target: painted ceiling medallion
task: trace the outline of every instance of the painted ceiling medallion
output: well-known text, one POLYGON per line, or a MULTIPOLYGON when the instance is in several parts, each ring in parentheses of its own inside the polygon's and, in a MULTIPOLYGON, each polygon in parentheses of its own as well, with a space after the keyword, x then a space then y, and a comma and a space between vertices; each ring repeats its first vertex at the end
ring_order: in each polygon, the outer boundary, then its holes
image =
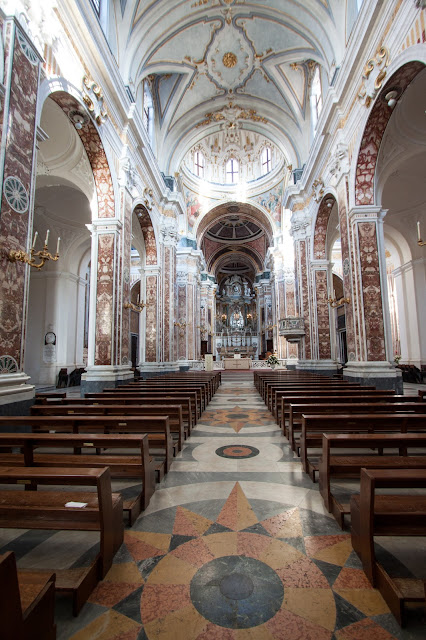
POLYGON ((223 59, 223 64, 228 68, 232 68, 236 65, 237 61, 237 58, 235 54, 231 52, 228 52, 224 54, 223 59))
POLYGON ((5 179, 3 189, 5 197, 10 207, 15 211, 19 213, 24 213, 27 211, 29 204, 29 197, 27 191, 19 178, 15 176, 10 176, 5 179))

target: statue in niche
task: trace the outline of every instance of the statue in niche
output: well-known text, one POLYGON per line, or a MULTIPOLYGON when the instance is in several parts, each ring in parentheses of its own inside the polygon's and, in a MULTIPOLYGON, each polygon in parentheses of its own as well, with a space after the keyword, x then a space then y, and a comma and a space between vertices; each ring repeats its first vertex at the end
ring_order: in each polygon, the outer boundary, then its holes
POLYGON ((226 280, 224 284, 224 288, 227 296, 239 297, 242 295, 243 287, 243 282, 241 276, 237 275, 233 275, 226 280))
POLYGON ((244 325, 244 319, 240 307, 236 305, 232 313, 231 318, 231 325, 232 329, 236 330, 240 330, 243 329, 244 325))

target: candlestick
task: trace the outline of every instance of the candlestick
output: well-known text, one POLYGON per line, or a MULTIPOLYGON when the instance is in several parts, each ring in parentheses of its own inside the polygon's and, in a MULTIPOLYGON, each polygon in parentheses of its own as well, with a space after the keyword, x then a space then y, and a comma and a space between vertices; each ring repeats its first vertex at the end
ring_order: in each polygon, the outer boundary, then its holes
POLYGON ((34 249, 36 241, 38 234, 37 230, 34 235, 34 237, 32 245, 32 249, 34 249))
POLYGON ((60 238, 59 236, 57 242, 56 254, 59 254, 60 238))
POLYGON ((420 223, 421 222, 417 221, 417 230, 418 242, 421 242, 421 238, 420 223))
POLYGON ((138 293, 137 298, 137 304, 139 304, 140 300, 140 296, 138 293))
POLYGON ((50 230, 47 230, 46 235, 45 242, 45 246, 49 245, 48 244, 48 241, 50 230))

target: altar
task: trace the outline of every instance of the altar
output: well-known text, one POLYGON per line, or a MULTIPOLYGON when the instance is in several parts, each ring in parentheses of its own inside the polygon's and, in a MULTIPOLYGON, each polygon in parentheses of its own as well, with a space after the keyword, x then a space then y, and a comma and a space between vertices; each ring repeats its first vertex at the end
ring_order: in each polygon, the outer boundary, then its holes
POLYGON ((250 358, 224 358, 224 365, 225 369, 231 370, 242 369, 249 369, 251 360, 250 358))

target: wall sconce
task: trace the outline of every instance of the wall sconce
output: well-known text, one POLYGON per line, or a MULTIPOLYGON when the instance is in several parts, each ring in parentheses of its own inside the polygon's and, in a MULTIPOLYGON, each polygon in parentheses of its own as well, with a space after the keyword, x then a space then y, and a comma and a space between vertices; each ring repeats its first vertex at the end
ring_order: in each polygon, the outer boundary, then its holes
POLYGON ((223 323, 225 323, 227 319, 227 318, 226 314, 222 314, 221 319, 223 323))
POLYGON ((276 324, 271 324, 267 326, 265 326, 265 331, 269 331, 276 327, 276 324))
POLYGON ((146 303, 138 301, 140 300, 139 295, 138 295, 137 299, 137 303, 135 304, 131 302, 127 302, 123 305, 125 309, 130 309, 136 312, 141 313, 143 309, 151 304, 152 303, 146 303))
POLYGON ((338 301, 336 297, 335 291, 333 291, 333 297, 332 298, 330 294, 328 300, 329 305, 333 308, 337 308, 343 304, 348 304, 350 303, 350 299, 348 296, 347 298, 341 297, 338 301))
POLYGON ((417 243, 419 246, 424 246, 426 245, 426 241, 423 241, 421 237, 420 224, 419 220, 417 223, 417 234, 418 238, 417 243))
POLYGON ((383 97, 383 99, 388 105, 392 110, 396 106, 397 102, 400 97, 402 93, 400 88, 396 87, 391 87, 386 93, 383 97))
POLYGON ((175 326, 179 327, 178 328, 183 330, 184 329, 188 326, 188 323, 184 322, 183 323, 177 322, 175 320, 174 325, 175 326))
POLYGON ((71 110, 68 115, 71 122, 77 130, 81 130, 85 126, 86 126, 89 121, 88 116, 83 112, 79 110, 71 110))
POLYGON ((46 261, 50 260, 57 261, 59 257, 60 236, 58 238, 57 243, 56 254, 52 255, 48 250, 49 229, 47 231, 44 246, 42 250, 35 252, 35 244, 38 236, 38 232, 35 233, 31 250, 29 254, 22 250, 10 250, 10 251, 7 257, 10 262, 17 262, 19 261, 27 264, 31 267, 33 267, 39 270, 43 267, 46 261), (36 262, 38 258, 41 262, 36 262))
POLYGON ((250 321, 252 320, 252 315, 253 314, 249 313, 247 315, 247 320, 250 321))

